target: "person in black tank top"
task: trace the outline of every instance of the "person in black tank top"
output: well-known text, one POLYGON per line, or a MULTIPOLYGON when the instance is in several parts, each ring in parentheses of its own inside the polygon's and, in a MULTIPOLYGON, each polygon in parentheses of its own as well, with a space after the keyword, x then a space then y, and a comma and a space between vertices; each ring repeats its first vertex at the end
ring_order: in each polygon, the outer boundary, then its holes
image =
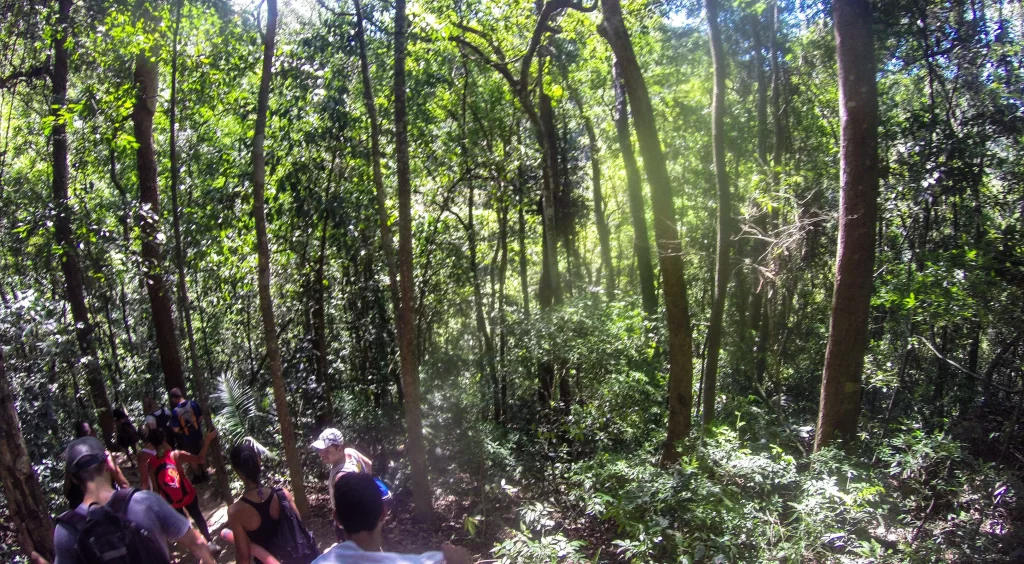
MULTIPOLYGON (((231 534, 222 533, 225 538, 236 545, 236 561, 240 564, 249 564, 254 557, 260 563, 270 554, 265 547, 274 546, 279 527, 281 514, 281 502, 274 494, 273 488, 263 486, 261 482, 261 459, 259 451, 250 438, 231 449, 230 458, 232 466, 243 482, 244 490, 240 499, 228 508, 228 526, 231 534)), ((287 489, 281 488, 287 499, 294 505, 291 493, 287 489)))

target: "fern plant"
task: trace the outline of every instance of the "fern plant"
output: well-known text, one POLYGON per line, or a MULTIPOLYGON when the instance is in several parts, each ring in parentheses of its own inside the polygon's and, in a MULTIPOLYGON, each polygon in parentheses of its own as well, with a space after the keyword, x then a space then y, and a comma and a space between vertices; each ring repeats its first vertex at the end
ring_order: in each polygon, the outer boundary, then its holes
POLYGON ((237 444, 247 437, 259 437, 258 431, 261 427, 260 422, 266 416, 259 411, 259 404, 256 391, 252 386, 247 385, 238 377, 229 373, 224 373, 219 380, 216 395, 216 399, 222 406, 216 418, 216 423, 219 431, 230 444, 237 444))

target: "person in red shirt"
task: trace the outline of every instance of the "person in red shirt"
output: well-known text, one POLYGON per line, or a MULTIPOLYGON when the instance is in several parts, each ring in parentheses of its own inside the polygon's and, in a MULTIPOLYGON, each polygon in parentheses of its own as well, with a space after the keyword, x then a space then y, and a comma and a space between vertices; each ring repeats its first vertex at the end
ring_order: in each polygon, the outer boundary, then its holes
POLYGON ((154 490, 160 493, 169 504, 180 513, 190 515, 205 539, 209 542, 211 538, 207 524, 199 505, 199 500, 194 486, 188 479, 181 467, 182 464, 205 464, 207 451, 212 441, 216 436, 216 430, 205 435, 203 446, 197 456, 181 450, 175 450, 168 444, 166 434, 160 429, 151 429, 147 434, 147 441, 156 448, 156 453, 148 461, 149 480, 154 490))

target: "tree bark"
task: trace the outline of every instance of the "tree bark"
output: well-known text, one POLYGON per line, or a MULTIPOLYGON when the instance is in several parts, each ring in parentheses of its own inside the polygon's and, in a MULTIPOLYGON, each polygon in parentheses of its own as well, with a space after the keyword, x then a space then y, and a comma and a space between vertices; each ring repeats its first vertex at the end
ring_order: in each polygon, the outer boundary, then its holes
POLYGON ((879 178, 878 143, 878 106, 870 6, 868 0, 836 0, 833 6, 839 79, 841 133, 840 156, 840 195, 839 238, 832 309, 822 382, 815 452, 837 439, 850 440, 855 438, 861 403, 861 375, 866 347, 875 250, 875 227, 879 178))
MULTIPOLYGON (((140 207, 138 220, 141 234, 141 258, 147 293, 151 304, 155 332, 166 388, 185 388, 181 355, 175 329, 171 298, 166 288, 160 239, 160 211, 156 155, 153 138, 153 120, 156 108, 158 92, 158 68, 159 46, 155 44, 148 49, 136 54, 134 77, 137 88, 137 93, 132 113, 134 135, 138 146, 136 154, 140 207)), ((154 16, 146 5, 142 3, 142 19, 152 21, 154 16)))
POLYGON ((69 178, 67 129, 65 119, 61 115, 66 104, 67 94, 69 57, 66 46, 71 26, 70 16, 72 0, 59 0, 56 26, 53 43, 52 90, 51 115, 54 119, 51 129, 52 163, 52 194, 54 210, 55 241, 60 250, 61 264, 65 285, 65 295, 70 307, 80 351, 84 358, 84 373, 105 443, 113 439, 114 424, 106 387, 98 358, 95 337, 95 328, 90 321, 86 300, 84 279, 71 223, 71 208, 69 200, 69 178))
POLYGON ((32 466, 25 444, 16 408, 16 400, 11 382, 6 373, 2 346, 0 349, 0 483, 3 487, 3 493, 16 530, 24 524, 37 552, 47 559, 53 560, 53 532, 54 528, 46 498, 32 466))
POLYGON ((313 301, 311 309, 315 374, 315 379, 319 389, 318 397, 323 399, 318 415, 320 426, 326 426, 333 420, 334 412, 331 387, 329 385, 328 351, 326 329, 326 309, 325 298, 327 281, 325 272, 327 249, 328 219, 327 206, 325 201, 322 217, 320 240, 319 256, 313 281, 313 301))
POLYGON ((522 292, 524 317, 530 319, 530 303, 526 246, 526 226, 524 209, 525 205, 525 197, 520 193, 517 209, 517 228, 518 264, 521 288, 522 292))
POLYGON ((252 152, 253 178, 253 206, 257 235, 258 269, 258 293, 268 359, 276 407, 282 435, 293 494, 299 513, 304 517, 308 516, 309 510, 304 484, 304 476, 295 438, 295 434, 282 372, 282 364, 271 292, 271 275, 270 256, 265 209, 265 159, 264 148, 278 16, 276 0, 267 0, 267 27, 264 35, 262 68, 252 152))
POLYGON ((615 95, 614 120, 617 140, 623 159, 627 183, 627 194, 633 233, 633 249, 637 267, 642 306, 647 316, 653 318, 658 314, 658 300, 655 287, 655 277, 650 255, 649 235, 646 223, 645 201, 643 195, 638 165, 633 148, 629 124, 628 102, 620 64, 616 58, 612 66, 613 84, 615 95))
MULTIPOLYGON (((208 430, 215 430, 211 413, 209 393, 206 383, 206 375, 200 360, 193 329, 190 298, 187 289, 187 282, 185 266, 185 254, 181 233, 180 207, 178 201, 178 188, 180 184, 180 166, 177 149, 177 94, 178 72, 178 42, 182 7, 184 0, 178 0, 175 4, 175 17, 172 35, 172 64, 169 121, 170 185, 172 201, 172 223, 175 242, 175 260, 177 275, 177 286, 180 309, 184 323, 195 391, 198 397, 203 413, 207 415, 208 430)), ((229 483, 229 477, 219 439, 215 439, 210 446, 213 466, 216 470, 216 479, 217 493, 224 502, 230 504, 233 500, 229 483)))
POLYGON ((592 182, 592 194, 594 209, 595 224, 598 234, 601 262, 605 280, 605 294, 608 301, 614 300, 615 294, 615 279, 612 259, 609 228, 607 223, 601 181, 600 148, 593 123, 585 107, 581 96, 578 90, 570 84, 567 70, 563 69, 562 73, 572 100, 579 112, 587 135, 589 158, 591 166, 592 182))
POLYGON ((396 328, 398 334, 401 371, 404 396, 404 407, 411 480, 415 515, 422 521, 431 521, 433 513, 432 492, 430 488, 423 431, 422 410, 416 351, 415 314, 415 282, 413 278, 413 249, 411 209, 411 186, 407 122, 406 81, 406 33, 407 25, 405 0, 395 0, 395 64, 394 71, 396 165, 399 207, 399 242, 398 257, 400 304, 396 328))
POLYGON ((398 269, 395 257, 393 236, 391 231, 390 216, 386 203, 387 193, 384 185, 381 167, 382 153, 380 145, 380 129, 376 109, 367 54, 361 0, 354 0, 356 23, 356 38, 358 46, 364 105, 370 124, 371 157, 372 175, 375 191, 381 242, 389 278, 389 287, 393 309, 396 315, 399 309, 398 269))
POLYGON ((468 219, 466 228, 469 248, 469 254, 476 327, 482 342, 483 365, 489 382, 494 422, 499 422, 502 418, 500 392, 496 363, 496 356, 494 342, 491 332, 488 328, 484 311, 483 296, 479 276, 478 254, 474 218, 474 203, 475 188, 471 180, 469 188, 467 217, 468 219))
POLYGON ((660 141, 647 87, 622 17, 619 0, 601 0, 603 20, 598 29, 607 41, 620 64, 642 157, 650 188, 666 312, 668 334, 669 378, 669 409, 667 435, 661 459, 663 465, 673 464, 679 460, 678 442, 688 437, 691 425, 693 370, 692 357, 692 339, 681 245, 678 233, 671 183, 660 141))
MULTIPOLYGON (((556 207, 559 190, 559 172, 557 136, 550 97, 541 88, 538 97, 538 114, 537 127, 544 159, 544 168, 541 198, 542 202, 543 236, 544 241, 543 254, 543 267, 537 296, 542 310, 562 303, 562 288, 558 260, 558 247, 557 243, 560 227, 557 223, 556 207)), ((537 64, 543 69, 543 57, 537 64)), ((543 81, 543 74, 541 70, 538 80, 543 81)))
POLYGON ((717 377, 724 311, 729 278, 732 231, 731 202, 725 150, 725 98, 727 67, 718 19, 719 9, 717 0, 705 0, 714 74, 712 113, 712 132, 713 154, 718 200, 718 227, 714 290, 707 337, 707 354, 704 373, 703 424, 708 427, 714 422, 717 387, 717 377))

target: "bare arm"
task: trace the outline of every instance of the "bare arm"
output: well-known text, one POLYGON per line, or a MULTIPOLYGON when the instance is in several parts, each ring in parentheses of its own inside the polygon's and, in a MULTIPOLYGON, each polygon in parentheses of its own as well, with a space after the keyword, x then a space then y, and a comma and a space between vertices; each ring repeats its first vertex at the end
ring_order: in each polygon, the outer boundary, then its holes
POLYGON ((217 564, 213 556, 206 541, 198 531, 190 528, 187 533, 175 543, 192 553, 202 564, 217 564))
POLYGON ((237 564, 251 564, 252 557, 249 538, 247 532, 241 522, 237 505, 229 508, 227 525, 233 534, 233 542, 235 546, 237 564))
POLYGON ((111 464, 110 464, 114 480, 117 485, 122 488, 130 488, 130 484, 123 474, 119 466, 115 462, 108 450, 106 454, 111 464))
POLYGON ((140 451, 138 455, 138 463, 140 478, 140 489, 145 490, 151 490, 149 471, 149 462, 151 455, 140 451))
POLYGON ((355 449, 350 448, 345 450, 346 455, 354 458, 360 462, 360 464, 365 470, 366 474, 373 474, 373 465, 371 460, 355 449))
POLYGON ((204 463, 200 456, 193 455, 185 451, 180 450, 176 450, 171 453, 171 456, 178 465, 187 464, 191 464, 195 465, 204 463))
POLYGON ((204 438, 204 443, 202 448, 199 454, 199 464, 206 464, 206 456, 209 448, 212 442, 217 436, 217 432, 215 430, 206 434, 204 438))

